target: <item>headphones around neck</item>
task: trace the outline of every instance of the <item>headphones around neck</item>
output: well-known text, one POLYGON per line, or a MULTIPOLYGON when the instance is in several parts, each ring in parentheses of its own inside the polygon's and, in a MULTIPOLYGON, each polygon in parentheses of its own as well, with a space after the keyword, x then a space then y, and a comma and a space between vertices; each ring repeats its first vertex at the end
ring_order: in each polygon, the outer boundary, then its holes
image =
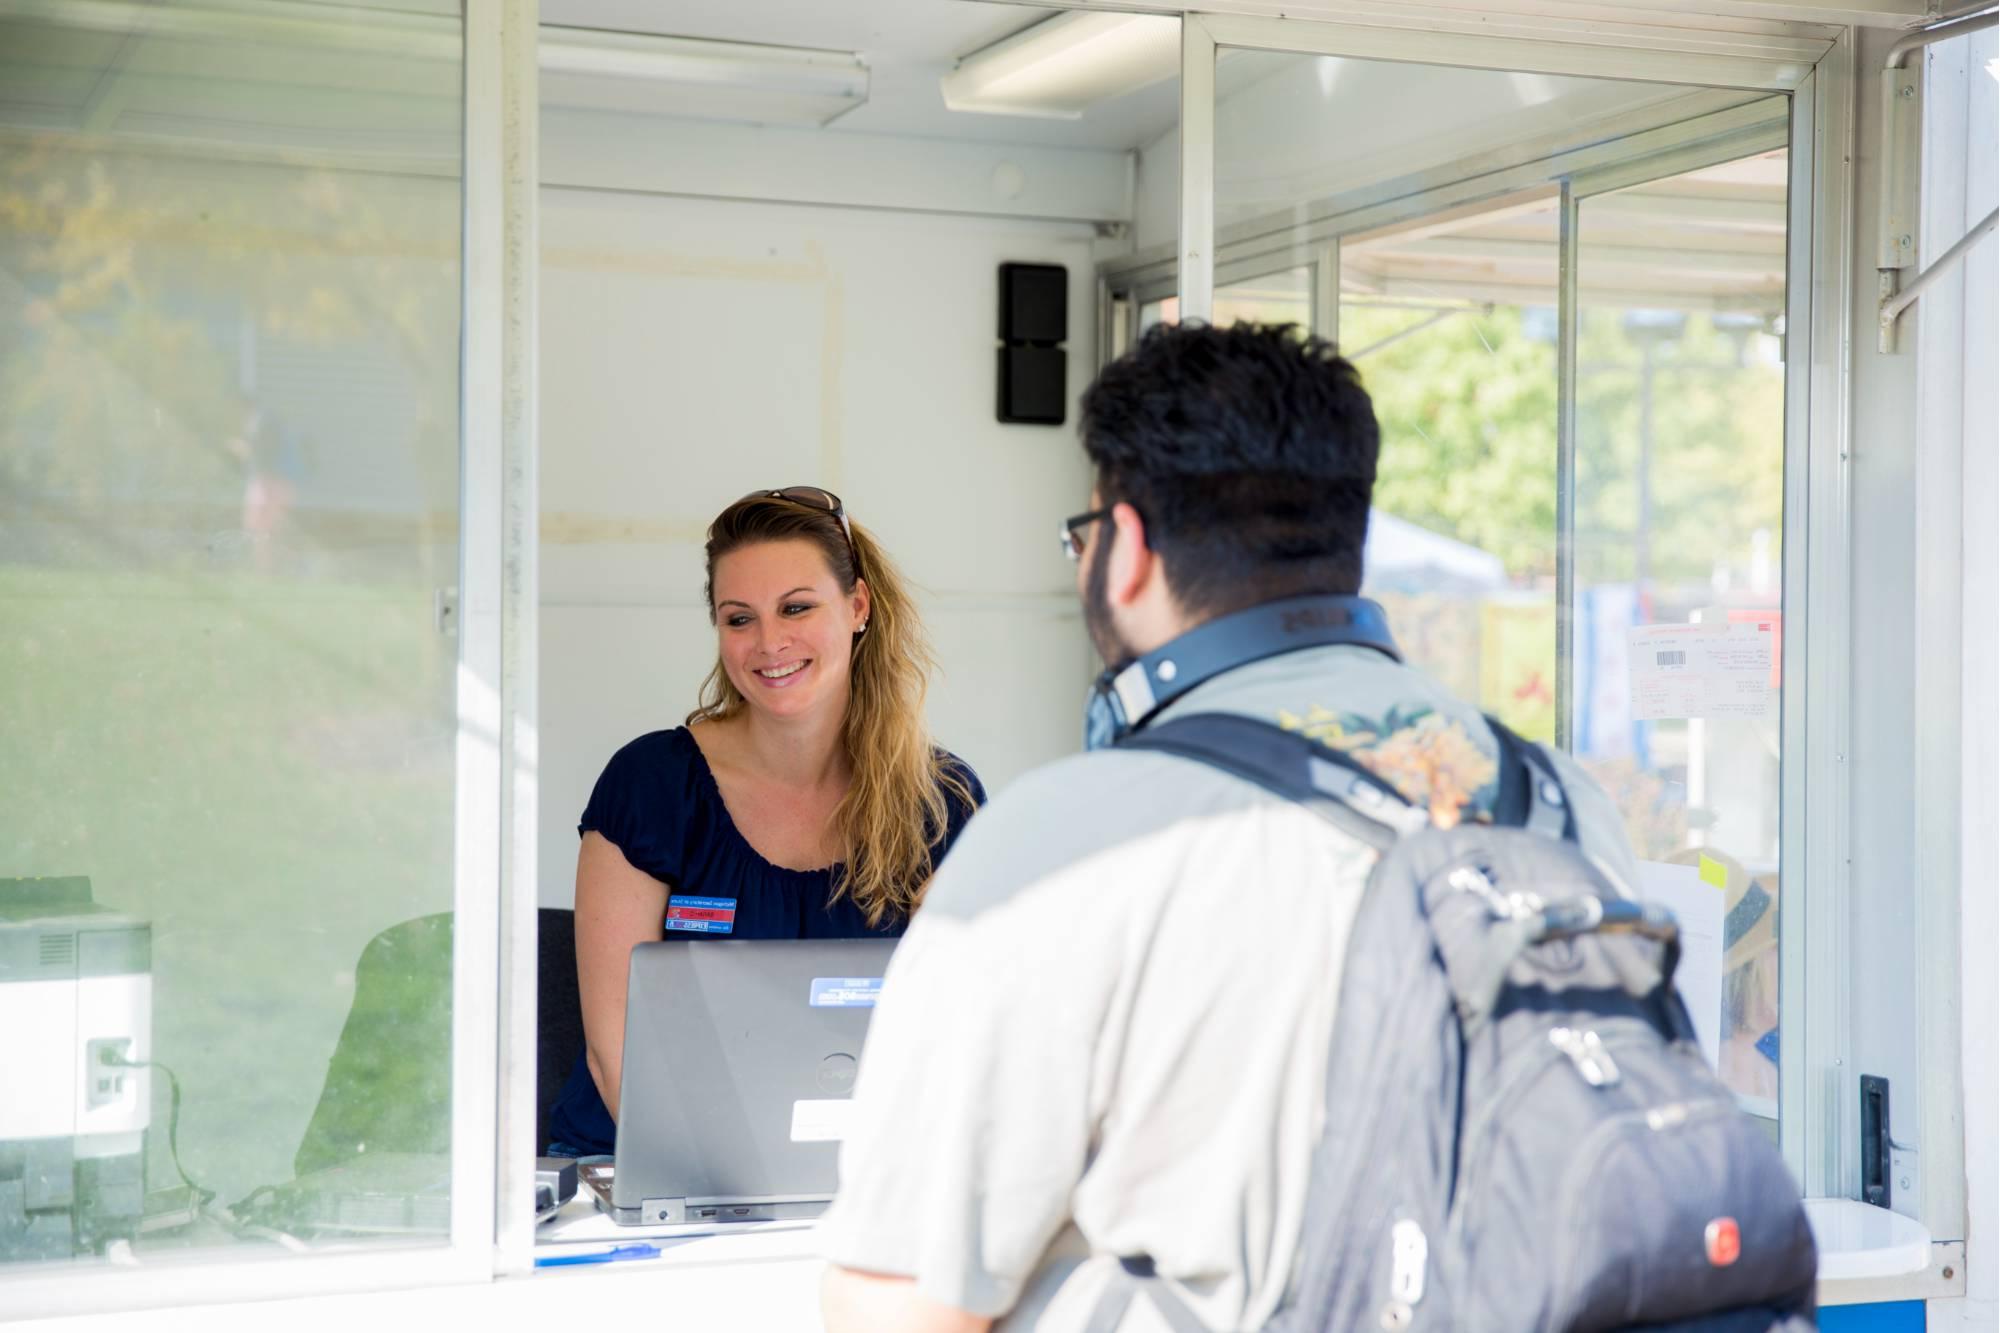
POLYGON ((1169 704, 1205 682, 1236 667, 1298 649, 1336 645, 1358 646, 1375 650, 1398 662, 1402 660, 1379 604, 1357 596, 1311 595, 1274 601, 1210 620, 1122 667, 1106 669, 1093 685, 1086 709, 1085 746, 1091 750, 1109 747, 1141 728, 1169 704))

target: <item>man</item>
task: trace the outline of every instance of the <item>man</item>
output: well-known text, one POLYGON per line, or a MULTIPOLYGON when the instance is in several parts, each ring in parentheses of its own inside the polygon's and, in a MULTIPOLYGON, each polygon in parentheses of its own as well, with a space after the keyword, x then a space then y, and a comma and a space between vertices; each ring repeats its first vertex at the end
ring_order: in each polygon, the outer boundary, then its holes
MULTIPOLYGON (((1294 1266, 1309 1158, 1322 1129, 1337 1134, 1348 1114, 1323 1086, 1349 928, 1375 854, 1316 815, 1208 766, 1157 753, 1105 748, 1044 767, 1016 782, 975 819, 940 871, 894 960, 870 1033, 835 1204, 822 1224, 829 1331, 1084 1330, 1120 1256, 1147 1255, 1209 1329, 1257 1328, 1278 1307, 1294 1266)), ((1326 342, 1274 326, 1158 328, 1100 376, 1082 400, 1082 438, 1097 478, 1089 510, 1065 526, 1089 631, 1108 667, 1126 667, 1198 628, 1283 599, 1357 594, 1378 445, 1377 421, 1355 370, 1326 342)), ((1388 642, 1329 642, 1224 669, 1169 703, 1156 717, 1231 710, 1299 729, 1347 752, 1444 825, 1489 817, 1498 792, 1497 744, 1478 711, 1395 658, 1388 642)), ((1565 759, 1561 770, 1585 849, 1631 882, 1631 856, 1610 801, 1565 759)), ((1143 1299, 1117 1325, 1125 1333, 1167 1327, 1143 1299)), ((1397 1092, 1355 1087, 1356 1102, 1397 1092)))

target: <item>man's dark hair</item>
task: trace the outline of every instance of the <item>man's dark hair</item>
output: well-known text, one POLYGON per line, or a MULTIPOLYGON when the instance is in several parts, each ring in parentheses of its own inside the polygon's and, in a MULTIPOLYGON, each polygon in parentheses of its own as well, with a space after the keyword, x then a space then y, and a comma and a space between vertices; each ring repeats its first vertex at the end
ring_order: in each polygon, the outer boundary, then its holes
POLYGON ((1096 470, 1101 504, 1129 503, 1137 509, 1183 611, 1207 618, 1290 595, 1357 593, 1379 444, 1377 419, 1357 371, 1327 340, 1303 334, 1296 326, 1238 323, 1226 329, 1201 324, 1154 327, 1132 350, 1106 367, 1082 398, 1082 443, 1096 470))

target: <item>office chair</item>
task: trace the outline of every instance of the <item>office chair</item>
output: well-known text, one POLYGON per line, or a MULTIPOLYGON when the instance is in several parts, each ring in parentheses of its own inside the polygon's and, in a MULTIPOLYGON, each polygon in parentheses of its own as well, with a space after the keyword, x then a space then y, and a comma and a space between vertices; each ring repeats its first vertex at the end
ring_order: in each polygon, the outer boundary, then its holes
POLYGON ((293 1162, 299 1177, 376 1152, 447 1154, 451 1135, 451 1052, 452 914, 446 912, 404 921, 381 932, 367 944, 356 967, 352 1005, 331 1057, 322 1093, 293 1162))
POLYGON ((567 909, 541 908, 538 913, 538 1001, 536 1149, 538 1153, 548 1144, 550 1109, 585 1045, 578 985, 574 938, 574 911, 567 909))
MULTIPOLYGON (((446 1153, 450 1147, 452 915, 441 913, 400 923, 372 938, 357 964, 351 1009, 331 1057, 321 1096, 293 1162, 299 1177, 371 1153, 446 1153)), ((573 910, 543 908, 538 911, 538 1013, 535 1147, 538 1153, 548 1141, 548 1112, 584 1045, 575 958, 573 910)))

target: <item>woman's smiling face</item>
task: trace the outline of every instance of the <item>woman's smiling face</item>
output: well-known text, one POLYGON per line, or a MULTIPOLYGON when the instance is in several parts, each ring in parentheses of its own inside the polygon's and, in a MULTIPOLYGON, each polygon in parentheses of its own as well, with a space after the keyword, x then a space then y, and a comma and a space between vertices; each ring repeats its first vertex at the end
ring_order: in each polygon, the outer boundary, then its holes
POLYGON ((801 717, 831 700, 845 706, 855 634, 866 621, 869 601, 865 583, 858 582, 852 594, 842 592, 821 551, 809 540, 758 542, 738 548, 716 561, 713 586, 720 659, 730 680, 752 707, 783 718, 801 717))

